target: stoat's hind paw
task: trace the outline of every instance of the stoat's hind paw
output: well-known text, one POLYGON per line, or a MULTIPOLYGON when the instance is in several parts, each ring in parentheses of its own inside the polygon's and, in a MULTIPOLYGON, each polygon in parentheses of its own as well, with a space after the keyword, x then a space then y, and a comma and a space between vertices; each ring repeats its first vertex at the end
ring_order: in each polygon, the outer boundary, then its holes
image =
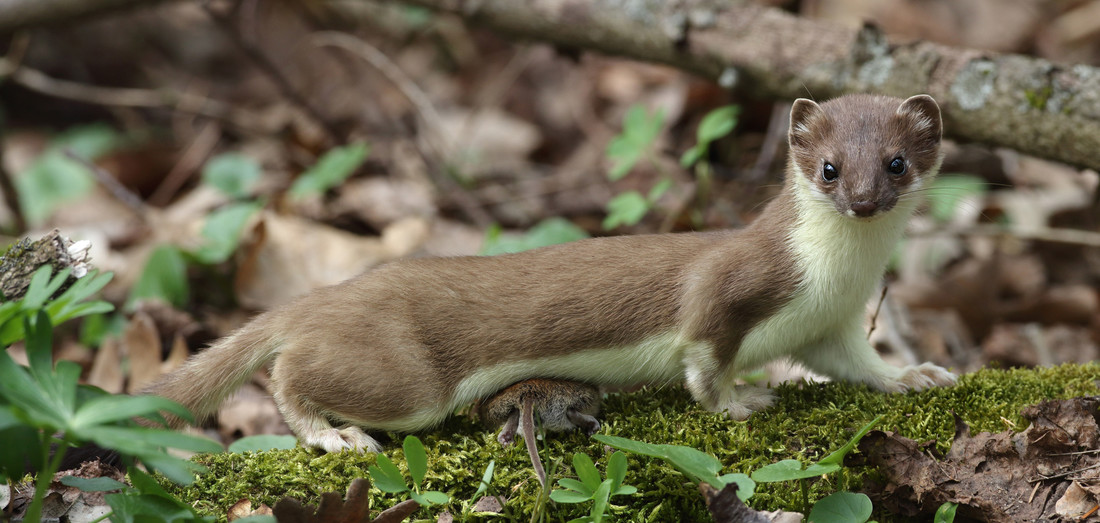
POLYGON ((748 418, 753 412, 765 409, 773 405, 776 399, 775 393, 771 389, 753 386, 743 385, 737 387, 732 391, 731 398, 722 410, 726 411, 731 419, 740 421, 748 418))
POLYGON ((375 439, 368 435, 359 427, 352 426, 341 429, 332 428, 318 431, 302 438, 304 445, 323 449, 327 452, 339 452, 345 450, 352 450, 358 452, 381 452, 382 446, 375 439))
POLYGON ((907 366, 901 369, 901 373, 896 381, 897 391, 914 390, 922 390, 937 386, 947 386, 952 385, 957 381, 957 376, 949 371, 932 363, 928 362, 923 364, 907 366))

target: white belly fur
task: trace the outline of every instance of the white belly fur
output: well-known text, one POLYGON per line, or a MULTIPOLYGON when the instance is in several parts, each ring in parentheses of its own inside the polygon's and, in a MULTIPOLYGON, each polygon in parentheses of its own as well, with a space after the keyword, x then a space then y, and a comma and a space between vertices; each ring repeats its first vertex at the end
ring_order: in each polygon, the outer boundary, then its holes
POLYGON ((370 425, 384 430, 411 431, 431 426, 451 415, 455 409, 492 394, 516 382, 535 377, 570 379, 600 385, 627 385, 639 383, 661 383, 676 380, 683 376, 683 351, 693 344, 684 340, 678 332, 673 331, 653 336, 633 345, 620 347, 585 350, 566 355, 500 363, 480 369, 460 381, 451 397, 431 408, 419 411, 408 417, 383 423, 374 422, 370 425))

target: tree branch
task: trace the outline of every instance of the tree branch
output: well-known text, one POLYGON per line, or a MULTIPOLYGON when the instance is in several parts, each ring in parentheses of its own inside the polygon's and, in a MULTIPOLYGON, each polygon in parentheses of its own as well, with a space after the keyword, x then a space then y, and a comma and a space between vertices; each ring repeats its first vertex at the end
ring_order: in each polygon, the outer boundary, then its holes
POLYGON ((902 97, 927 92, 939 101, 950 137, 1012 148, 1025 153, 1100 170, 1100 165, 1100 82, 1100 69, 1084 65, 1064 66, 1033 57, 981 52, 924 42, 902 45, 891 45, 876 28, 850 29, 836 24, 805 19, 743 0, 682 0, 678 2, 647 1, 625 4, 617 0, 410 0, 434 10, 456 14, 469 22, 518 38, 667 64, 715 80, 724 86, 742 88, 762 97, 787 98, 811 96, 819 100, 850 92, 872 92, 902 97))

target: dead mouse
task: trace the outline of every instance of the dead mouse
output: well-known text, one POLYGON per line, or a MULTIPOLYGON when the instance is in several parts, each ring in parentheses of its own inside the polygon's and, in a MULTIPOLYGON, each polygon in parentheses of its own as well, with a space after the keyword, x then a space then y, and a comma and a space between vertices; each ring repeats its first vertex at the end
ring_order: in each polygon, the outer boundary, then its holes
POLYGON ((599 410, 600 393, 597 387, 574 381, 537 378, 519 382, 509 386, 482 402, 479 407, 480 418, 486 426, 491 428, 502 427, 497 440, 504 446, 511 445, 518 430, 523 436, 540 484, 545 485, 545 471, 538 456, 535 440, 534 414, 537 410, 543 429, 551 431, 563 431, 579 428, 591 435, 599 431, 600 423, 594 416, 599 410))

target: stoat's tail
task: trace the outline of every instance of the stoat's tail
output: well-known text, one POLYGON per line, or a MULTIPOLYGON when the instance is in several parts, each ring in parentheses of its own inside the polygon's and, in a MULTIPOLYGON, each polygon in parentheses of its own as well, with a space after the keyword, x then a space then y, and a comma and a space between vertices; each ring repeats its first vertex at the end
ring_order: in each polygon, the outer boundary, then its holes
MULTIPOLYGON (((189 359, 181 368, 166 375, 142 392, 146 394, 161 396, 179 403, 192 412, 196 422, 212 415, 229 395, 236 391, 256 370, 269 361, 279 352, 281 344, 265 321, 261 319, 249 323, 237 331, 189 359)), ((184 420, 171 416, 166 416, 171 426, 178 428, 185 424, 184 420)))

